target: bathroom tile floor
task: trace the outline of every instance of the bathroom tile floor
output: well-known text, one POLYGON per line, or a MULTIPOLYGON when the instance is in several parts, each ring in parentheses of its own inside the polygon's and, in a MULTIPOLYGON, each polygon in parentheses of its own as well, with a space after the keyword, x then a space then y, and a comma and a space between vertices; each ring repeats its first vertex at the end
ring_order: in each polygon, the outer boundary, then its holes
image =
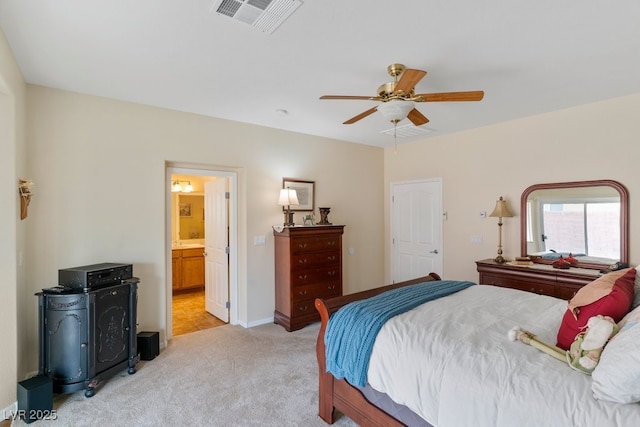
POLYGON ((197 290, 192 292, 180 293, 174 294, 172 299, 173 307, 173 336, 180 335, 227 324, 216 317, 205 311, 205 307, 204 290, 197 290))

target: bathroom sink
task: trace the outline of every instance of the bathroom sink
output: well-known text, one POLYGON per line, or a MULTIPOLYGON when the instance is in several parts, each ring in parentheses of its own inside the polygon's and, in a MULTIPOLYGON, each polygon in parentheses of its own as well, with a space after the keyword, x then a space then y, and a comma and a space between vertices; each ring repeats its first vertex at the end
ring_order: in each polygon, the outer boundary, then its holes
POLYGON ((204 245, 200 244, 179 244, 173 246, 172 249, 181 249, 200 248, 204 248, 204 245))

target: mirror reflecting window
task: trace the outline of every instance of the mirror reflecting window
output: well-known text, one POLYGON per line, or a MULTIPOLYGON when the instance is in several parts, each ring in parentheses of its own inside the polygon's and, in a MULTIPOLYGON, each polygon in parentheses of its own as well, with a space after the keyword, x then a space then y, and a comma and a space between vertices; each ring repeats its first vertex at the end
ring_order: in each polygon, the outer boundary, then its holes
POLYGON ((628 248, 627 244, 628 226, 627 190, 621 184, 614 181, 582 181, 576 182, 534 185, 524 191, 521 201, 521 252, 523 256, 531 256, 535 262, 550 263, 562 256, 566 257, 570 254, 579 261, 579 266, 586 268, 602 268, 619 261, 628 263, 628 248))

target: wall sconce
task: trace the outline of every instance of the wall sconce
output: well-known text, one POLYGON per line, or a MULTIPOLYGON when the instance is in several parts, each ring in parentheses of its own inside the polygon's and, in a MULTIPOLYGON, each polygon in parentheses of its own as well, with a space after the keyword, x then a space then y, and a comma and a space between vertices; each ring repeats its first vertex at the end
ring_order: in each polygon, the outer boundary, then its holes
POLYGON ((34 185, 33 181, 23 179, 19 179, 18 191, 20 196, 21 204, 21 208, 20 219, 22 220, 26 218, 28 214, 28 207, 33 193, 32 189, 34 185))
POLYGON ((281 189, 280 192, 278 204, 285 207, 284 214, 284 226, 289 227, 294 226, 293 217, 293 212, 291 212, 290 207, 291 205, 295 206, 299 205, 296 190, 288 187, 285 189, 281 189))
POLYGON ((508 208, 505 201, 501 195, 493 211, 489 216, 492 217, 498 217, 498 249, 497 254, 499 255, 495 258, 495 262, 501 264, 505 262, 505 260, 502 255, 502 243, 501 239, 502 233, 502 217, 513 217, 513 214, 508 208))
POLYGON ((184 192, 186 193, 193 192, 193 187, 190 182, 191 181, 179 181, 177 180, 172 182, 171 191, 174 192, 184 192), (182 183, 188 183, 184 187, 180 184, 182 183))

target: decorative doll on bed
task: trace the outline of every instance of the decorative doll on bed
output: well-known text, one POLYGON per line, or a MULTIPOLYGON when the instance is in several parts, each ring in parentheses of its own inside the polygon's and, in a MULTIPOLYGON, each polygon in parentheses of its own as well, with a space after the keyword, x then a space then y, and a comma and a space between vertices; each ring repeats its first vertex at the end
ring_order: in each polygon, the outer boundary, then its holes
POLYGON ((555 346, 546 343, 540 340, 533 334, 516 327, 512 328, 509 332, 508 336, 511 341, 517 340, 537 348, 542 351, 562 361, 566 360, 570 367, 574 369, 587 374, 591 374, 597 365, 601 354, 605 346, 608 342, 618 331, 618 327, 611 317, 598 315, 589 319, 585 330, 577 335, 569 350, 565 351, 555 346))
POLYGON ((586 373, 591 374, 598 363, 604 347, 608 342, 618 331, 618 327, 611 317, 598 315, 590 318, 587 324, 587 329, 576 336, 575 340, 566 354, 567 361, 572 368, 586 373))

